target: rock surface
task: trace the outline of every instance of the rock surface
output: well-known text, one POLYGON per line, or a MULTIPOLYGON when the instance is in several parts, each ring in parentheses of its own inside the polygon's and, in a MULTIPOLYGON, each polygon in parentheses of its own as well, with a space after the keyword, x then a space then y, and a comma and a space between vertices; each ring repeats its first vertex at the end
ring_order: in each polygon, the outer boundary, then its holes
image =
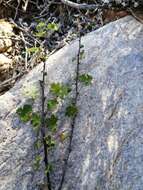
MULTIPOLYGON (((143 57, 142 53, 143 49, 143 26, 131 17, 127 17, 111 23, 96 31, 89 34, 82 38, 82 42, 85 50, 85 56, 80 67, 80 73, 87 73, 93 76, 92 84, 88 86, 79 85, 79 92, 78 101, 79 113, 76 118, 72 142, 72 149, 68 161, 67 167, 65 168, 64 161, 68 145, 68 140, 63 143, 59 142, 53 154, 54 169, 51 179, 52 185, 54 190, 129 190, 142 190, 143 184, 143 127, 143 108, 143 57), (63 172, 63 168, 66 170, 64 179, 61 183, 63 172)), ((37 89, 37 99, 34 104, 35 110, 40 109, 40 93, 39 82, 41 75, 42 65, 39 65, 18 83, 11 90, 0 97, 0 190, 40 190, 39 185, 43 183, 44 178, 43 173, 43 164, 38 172, 33 171, 32 162, 35 153, 33 147, 33 143, 35 138, 34 133, 29 123, 22 124, 15 113, 17 108, 28 101, 31 88, 37 89)), ((70 84, 72 87, 71 98, 74 94, 74 82, 76 67, 76 63, 71 60, 77 55, 78 47, 78 41, 74 41, 73 43, 65 47, 50 57, 47 62, 46 67, 47 72, 46 89, 46 97, 49 97, 49 87, 52 82, 61 82, 70 84)), ((67 100, 59 110, 60 119, 59 124, 59 130, 71 130, 71 121, 64 116, 63 109, 67 104, 67 100)))
POLYGON ((1 79, 0 80, 2 80, 5 74, 10 68, 11 66, 12 68, 12 59, 8 58, 6 55, 2 54, 0 54, 0 69, 1 79))
POLYGON ((13 45, 11 37, 15 34, 13 32, 13 28, 12 24, 11 24, 3 19, 0 19, 0 81, 4 81, 2 80, 6 79, 7 75, 10 70, 10 69, 12 66, 12 61, 13 63, 12 59, 11 59, 7 56, 9 55, 3 54, 10 51, 10 48, 12 48, 12 44, 13 45))
POLYGON ((12 41, 10 37, 14 35, 13 31, 13 27, 12 24, 11 24, 8 22, 2 19, 0 19, 0 38, 1 36, 0 41, 0 53, 7 51, 12 45, 12 41))

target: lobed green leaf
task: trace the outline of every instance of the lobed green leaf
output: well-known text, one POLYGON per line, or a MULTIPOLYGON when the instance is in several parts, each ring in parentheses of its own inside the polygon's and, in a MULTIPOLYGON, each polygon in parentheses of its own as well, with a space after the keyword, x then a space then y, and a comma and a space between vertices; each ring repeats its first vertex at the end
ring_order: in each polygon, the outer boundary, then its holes
POLYGON ((68 95, 71 90, 67 85, 65 85, 58 83, 52 83, 51 85, 50 92, 54 95, 63 99, 64 97, 68 95))
POLYGON ((53 148, 54 147, 56 143, 54 139, 49 135, 45 137, 45 141, 46 141, 47 148, 53 148))
POLYGON ((46 123, 48 128, 52 131, 54 132, 56 130, 57 126, 58 119, 57 116, 56 117, 53 113, 51 116, 51 117, 46 119, 46 123))
POLYGON ((39 114, 37 113, 33 113, 31 117, 31 125, 32 123, 33 127, 37 127, 41 125, 41 118, 39 114))
POLYGON ((50 30, 54 31, 58 31, 59 28, 58 24, 54 23, 50 23, 47 25, 47 29, 50 30))
POLYGON ((32 106, 28 104, 26 104, 22 107, 17 109, 16 113, 19 115, 20 119, 22 122, 26 122, 30 121, 32 113, 32 106))
POLYGON ((41 162, 43 158, 39 155, 36 155, 35 159, 34 160, 34 169, 37 170, 38 170, 40 166, 40 162, 41 162))
POLYGON ((57 107, 58 103, 57 99, 52 99, 47 101, 47 107, 49 111, 50 109, 50 111, 55 109, 57 107))
POLYGON ((91 84, 92 80, 93 79, 91 75, 87 74, 83 74, 79 76, 79 81, 82 82, 85 86, 86 84, 86 86, 91 84))
POLYGON ((66 108, 66 110, 65 115, 69 117, 73 117, 78 113, 78 109, 75 104, 72 104, 66 108))

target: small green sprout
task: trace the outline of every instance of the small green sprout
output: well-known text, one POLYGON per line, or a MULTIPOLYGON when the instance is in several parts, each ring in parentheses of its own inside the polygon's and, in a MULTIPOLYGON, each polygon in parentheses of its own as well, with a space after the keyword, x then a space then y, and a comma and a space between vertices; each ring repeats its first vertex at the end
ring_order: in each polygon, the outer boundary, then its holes
POLYGON ((51 86, 50 90, 52 94, 63 99, 64 97, 68 95, 71 90, 67 85, 65 85, 58 83, 52 83, 51 86))
POLYGON ((47 25, 47 29, 50 30, 54 31, 58 31, 59 28, 58 24, 54 23, 50 23, 47 25))
POLYGON ((45 170, 45 174, 46 174, 50 173, 53 169, 53 165, 49 163, 46 167, 45 170))
POLYGON ((46 31, 38 31, 40 32, 36 32, 35 36, 36 34, 36 37, 42 38, 46 37, 46 31))
POLYGON ((46 141, 47 148, 51 148, 50 149, 54 147, 56 143, 54 139, 49 135, 45 137, 45 141, 46 141))
POLYGON ((16 113, 19 115, 20 119, 22 122, 26 122, 30 121, 32 113, 32 106, 28 104, 26 104, 22 107, 17 109, 16 113))
POLYGON ((49 111, 53 110, 57 107, 58 103, 57 99, 51 99, 47 101, 47 107, 49 111))
POLYGON ((37 150, 41 148, 42 147, 42 143, 40 139, 37 139, 34 143, 35 150, 36 148, 37 150))
POLYGON ((49 30, 52 31, 58 31, 59 27, 56 23, 49 23, 47 26, 46 22, 39 22, 37 26, 36 27, 36 34, 35 32, 36 37, 42 38, 46 37, 46 33, 47 34, 49 30))
POLYGON ((28 48, 25 50, 29 53, 35 53, 41 51, 41 48, 39 47, 30 47, 32 48, 28 48))
POLYGON ((86 86, 91 84, 92 80, 93 79, 91 75, 87 74, 83 74, 79 76, 79 81, 82 82, 85 86, 86 84, 86 86))
POLYGON ((52 131, 54 131, 52 132, 56 131, 58 119, 57 116, 56 117, 53 113, 51 116, 51 117, 46 119, 46 123, 48 128, 52 131))
POLYGON ((39 22, 36 27, 36 30, 39 31, 45 29, 46 25, 46 23, 44 22, 39 22))
POLYGON ((34 127, 39 127, 41 124, 41 118, 39 114, 37 113, 33 113, 31 119, 31 123, 33 126, 34 127))
POLYGON ((38 170, 40 166, 40 162, 41 162, 43 158, 39 155, 36 155, 35 159, 34 160, 34 169, 37 170, 38 170))
POLYGON ((77 112, 78 114, 78 109, 75 104, 72 104, 66 108, 66 110, 65 115, 69 117, 73 117, 76 116, 77 112))

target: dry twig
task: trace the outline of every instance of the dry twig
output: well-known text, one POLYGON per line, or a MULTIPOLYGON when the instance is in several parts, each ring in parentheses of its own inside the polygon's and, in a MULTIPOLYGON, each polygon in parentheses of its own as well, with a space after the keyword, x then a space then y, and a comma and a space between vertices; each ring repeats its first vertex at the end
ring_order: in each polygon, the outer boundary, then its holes
POLYGON ((134 18, 138 21, 143 24, 143 20, 138 16, 137 15, 131 8, 128 8, 128 10, 134 18))
MULTIPOLYGON (((46 62, 44 62, 42 74, 43 76, 41 82, 40 80, 41 92, 42 105, 41 116, 41 132, 42 138, 44 149, 44 158, 45 168, 48 168, 49 163, 48 158, 48 153, 46 141, 45 137, 46 139, 45 124, 45 78, 46 72, 45 74, 46 66, 46 62)), ((47 179, 47 184, 48 190, 51 190, 51 185, 49 173, 47 171, 46 175, 47 179)))
POLYGON ((107 4, 101 5, 97 4, 99 5, 95 4, 89 4, 91 5, 84 3, 81 4, 73 2, 69 0, 61 0, 62 3, 73 8, 77 9, 88 10, 86 9, 90 10, 102 8, 107 8, 107 4))

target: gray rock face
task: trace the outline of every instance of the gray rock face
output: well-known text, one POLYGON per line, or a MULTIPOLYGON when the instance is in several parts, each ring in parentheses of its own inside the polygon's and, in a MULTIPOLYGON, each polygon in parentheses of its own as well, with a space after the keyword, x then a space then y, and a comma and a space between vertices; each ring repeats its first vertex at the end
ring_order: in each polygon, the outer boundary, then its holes
POLYGON ((86 46, 86 58, 84 64, 81 64, 80 68, 80 72, 87 72, 94 76, 94 81, 91 87, 81 88, 78 104, 80 112, 76 120, 72 144, 72 151, 69 160, 65 178, 62 190, 119 190, 125 190, 129 189, 134 190, 141 190, 143 186, 143 145, 143 125, 142 118, 143 114, 141 110, 143 103, 142 95, 143 93, 143 83, 142 79, 143 75, 142 71, 143 67, 143 55, 142 57, 143 44, 141 41, 143 33, 143 26, 140 25, 132 20, 126 18, 109 25, 97 31, 95 36, 93 38, 93 33, 84 38, 82 43, 86 46))
MULTIPOLYGON (((66 157, 69 139, 64 142, 59 142, 56 148, 51 154, 51 160, 54 164, 54 169, 51 175, 51 179, 53 190, 142 190, 143 184, 143 121, 143 54, 143 26, 131 17, 127 17, 109 24, 102 28, 83 37, 82 42, 85 52, 85 57, 80 65, 80 74, 85 73, 92 75, 93 79, 92 84, 88 86, 84 86, 79 83, 79 94, 77 103, 79 110, 75 123, 72 143, 72 147, 66 167, 64 161, 66 157), (65 169, 65 175, 61 183, 64 169, 65 169)), ((40 190, 39 185, 44 183, 43 166, 42 162, 38 173, 33 170, 32 164, 35 153, 33 146, 35 135, 29 123, 22 124, 16 114, 16 109, 28 101, 32 89, 37 91, 37 98, 34 104, 34 110, 40 110, 40 89, 38 80, 40 80, 41 76, 42 65, 39 65, 18 83, 11 90, 0 97, 0 180, 0 190, 40 190)), ((75 85, 74 81, 76 68, 76 63, 71 60, 77 55, 78 47, 78 40, 62 49, 49 58, 46 65, 47 74, 46 89, 46 97, 49 98, 49 87, 52 82, 61 82, 70 84, 72 87, 71 97, 74 95, 75 85)), ((60 131, 66 130, 71 131, 71 120, 65 117, 63 111, 69 100, 66 100, 59 109, 57 114, 61 117, 58 126, 60 131)))

